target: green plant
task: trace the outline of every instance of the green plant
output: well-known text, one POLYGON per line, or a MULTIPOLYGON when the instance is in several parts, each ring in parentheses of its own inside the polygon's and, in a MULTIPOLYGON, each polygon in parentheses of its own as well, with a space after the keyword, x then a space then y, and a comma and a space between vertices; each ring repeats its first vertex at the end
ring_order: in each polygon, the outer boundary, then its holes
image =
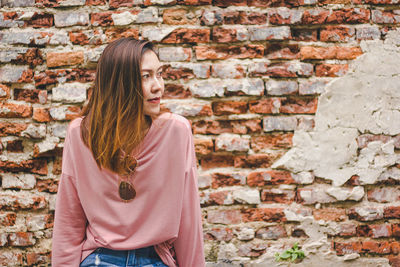
POLYGON ((301 259, 305 258, 305 256, 304 251, 298 248, 298 243, 296 242, 293 246, 293 247, 282 252, 281 255, 278 251, 275 255, 275 259, 276 261, 287 260, 295 261, 297 259, 301 259))

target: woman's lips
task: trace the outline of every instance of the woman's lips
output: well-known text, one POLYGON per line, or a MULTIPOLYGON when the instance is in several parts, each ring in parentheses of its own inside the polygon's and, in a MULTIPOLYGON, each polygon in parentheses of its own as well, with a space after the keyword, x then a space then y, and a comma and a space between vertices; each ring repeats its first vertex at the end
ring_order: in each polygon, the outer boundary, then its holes
POLYGON ((148 102, 153 103, 155 104, 160 103, 160 98, 155 98, 147 100, 148 102))

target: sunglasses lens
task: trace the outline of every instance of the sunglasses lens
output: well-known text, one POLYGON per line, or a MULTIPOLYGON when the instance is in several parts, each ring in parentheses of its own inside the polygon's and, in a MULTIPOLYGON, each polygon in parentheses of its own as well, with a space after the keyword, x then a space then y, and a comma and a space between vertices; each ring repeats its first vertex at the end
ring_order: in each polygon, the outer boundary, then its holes
POLYGON ((122 181, 119 186, 119 194, 121 198, 122 199, 128 201, 126 200, 131 200, 135 198, 136 194, 136 192, 132 185, 128 182, 124 181, 122 181))

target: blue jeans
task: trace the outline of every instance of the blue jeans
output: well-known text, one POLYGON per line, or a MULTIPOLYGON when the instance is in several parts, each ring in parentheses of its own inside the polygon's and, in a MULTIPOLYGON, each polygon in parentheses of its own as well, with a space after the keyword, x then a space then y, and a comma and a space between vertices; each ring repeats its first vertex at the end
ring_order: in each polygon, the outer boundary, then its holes
POLYGON ((81 262, 80 267, 93 267, 91 266, 100 267, 157 267, 155 266, 164 267, 169 267, 164 264, 156 252, 153 246, 148 247, 131 250, 113 250, 102 247, 98 248, 89 255, 81 262))

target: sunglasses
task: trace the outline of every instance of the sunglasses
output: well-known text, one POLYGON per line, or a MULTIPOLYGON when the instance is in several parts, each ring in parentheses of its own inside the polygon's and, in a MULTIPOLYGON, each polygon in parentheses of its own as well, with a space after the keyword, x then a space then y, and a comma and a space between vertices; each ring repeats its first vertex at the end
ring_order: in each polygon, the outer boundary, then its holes
POLYGON ((121 200, 128 202, 132 200, 136 197, 136 191, 133 185, 133 180, 132 183, 129 181, 129 177, 133 175, 138 165, 138 162, 136 158, 131 155, 128 156, 123 159, 125 164, 123 165, 128 167, 129 173, 127 176, 121 176, 123 177, 127 177, 126 180, 120 180, 118 190, 121 200))

